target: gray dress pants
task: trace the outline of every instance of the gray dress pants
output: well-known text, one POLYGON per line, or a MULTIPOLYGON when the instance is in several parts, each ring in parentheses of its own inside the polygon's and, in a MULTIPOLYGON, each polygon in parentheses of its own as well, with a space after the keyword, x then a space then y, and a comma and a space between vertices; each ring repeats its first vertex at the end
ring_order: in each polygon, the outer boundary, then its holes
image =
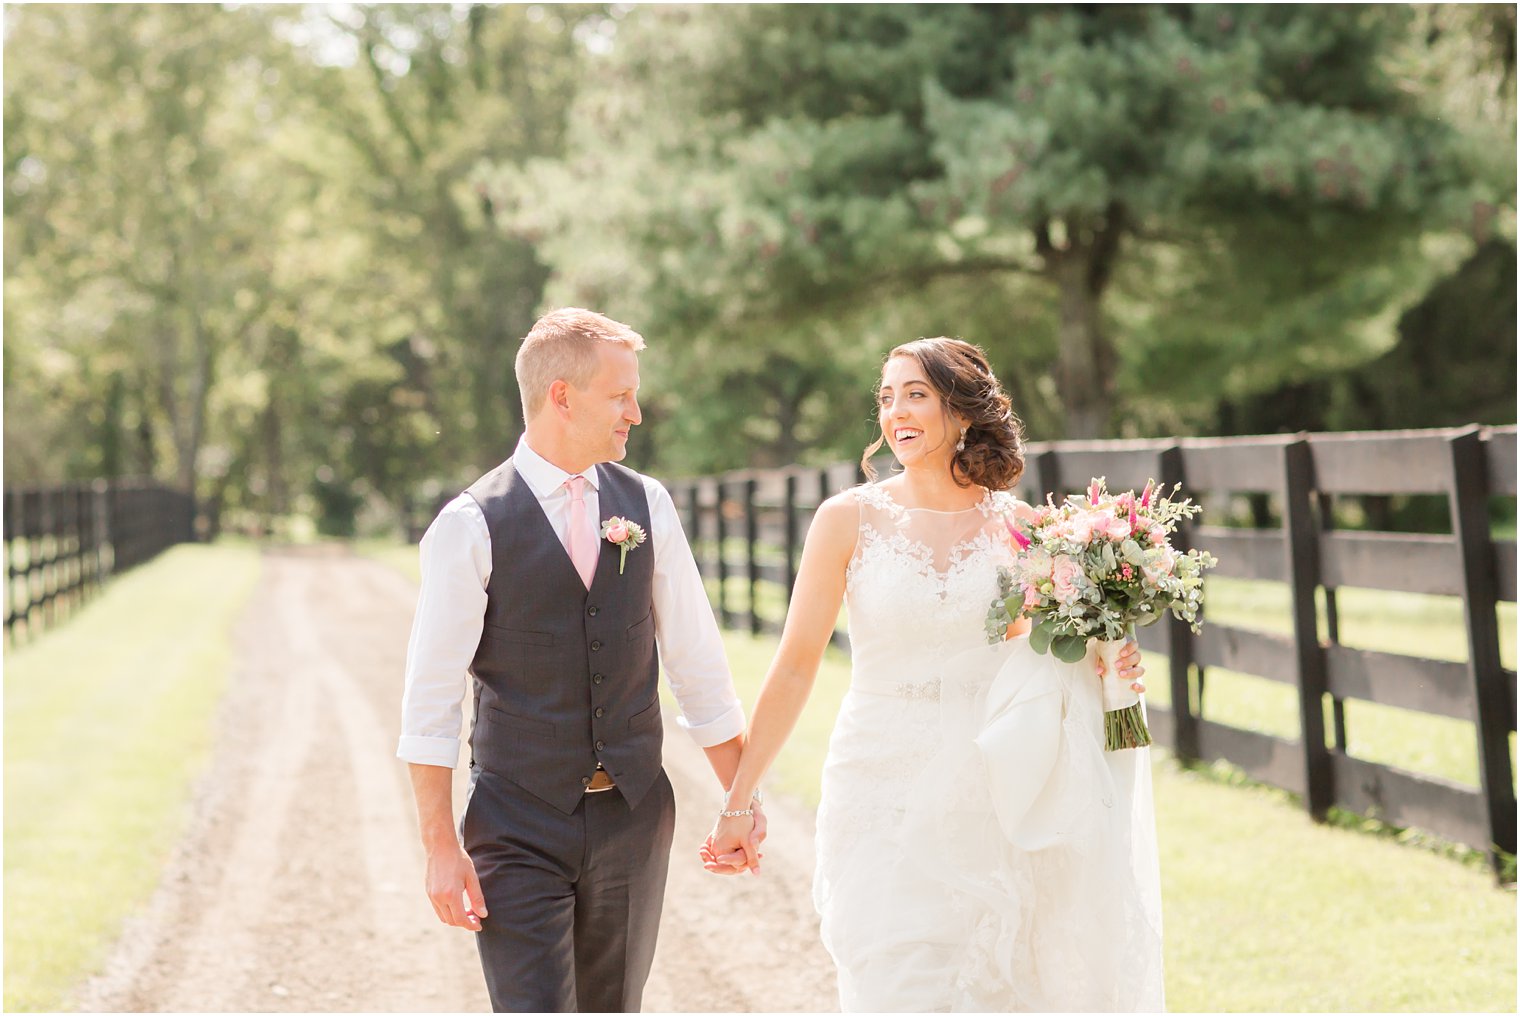
POLYGON ((476 768, 461 827, 463 842, 480 878, 488 912, 477 941, 494 1012, 637 1012, 653 958, 668 869, 675 814, 673 788, 663 771, 636 808, 631 808, 617 788, 585 795, 571 815, 563 813, 499 774, 476 768))

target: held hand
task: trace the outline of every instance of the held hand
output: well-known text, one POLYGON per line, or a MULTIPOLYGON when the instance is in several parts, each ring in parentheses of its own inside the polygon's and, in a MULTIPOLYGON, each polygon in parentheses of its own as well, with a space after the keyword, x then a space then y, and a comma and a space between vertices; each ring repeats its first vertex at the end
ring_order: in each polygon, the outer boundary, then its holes
MULTIPOLYGON (((719 874, 739 874, 747 869, 746 853, 742 847, 720 854, 713 849, 714 839, 711 834, 698 851, 707 871, 719 874)), ((753 855, 759 860, 765 855, 757 849, 767 836, 767 820, 760 806, 752 802, 754 826, 750 839, 754 848, 753 855)), ((758 875, 758 863, 753 870, 758 875)))
POLYGON ((760 858, 759 841, 764 835, 764 817, 757 811, 754 816, 720 817, 710 835, 699 851, 705 869, 716 874, 738 874, 748 869, 758 875, 760 858))
MULTIPOLYGON (((1140 662, 1140 651, 1136 642, 1129 642, 1124 646, 1117 659, 1120 680, 1129 682, 1131 688, 1138 693, 1145 692, 1145 686, 1140 679, 1146 671, 1140 662)), ((1100 655, 1096 655, 1096 667, 1099 677, 1105 676, 1105 665, 1100 655)))
POLYGON ((443 923, 475 932, 481 931, 481 919, 489 915, 474 866, 467 853, 456 845, 452 850, 446 847, 428 854, 426 884, 427 894, 436 914, 443 923))

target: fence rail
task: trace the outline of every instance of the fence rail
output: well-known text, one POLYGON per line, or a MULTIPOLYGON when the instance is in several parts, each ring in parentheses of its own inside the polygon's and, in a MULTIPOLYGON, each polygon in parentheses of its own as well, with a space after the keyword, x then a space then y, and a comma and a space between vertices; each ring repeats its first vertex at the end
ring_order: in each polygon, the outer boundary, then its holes
POLYGON ((193 539, 193 502, 187 494, 142 481, 99 482, 36 488, 12 488, 5 492, 3 515, 6 572, 5 595, 5 629, 12 646, 63 619, 96 594, 109 576, 148 560, 171 545, 193 539))
MULTIPOLYGON (((1151 477, 1193 495, 1266 495, 1280 504, 1281 525, 1271 528, 1185 527, 1178 542, 1216 554, 1219 576, 1284 583, 1291 592, 1293 631, 1289 636, 1209 622, 1198 636, 1174 618, 1141 630, 1141 647, 1168 656, 1171 706, 1150 708, 1153 735, 1185 759, 1230 761, 1252 777, 1302 795, 1309 814, 1322 821, 1332 805, 1422 830, 1496 854, 1516 850, 1516 805, 1510 735, 1516 728, 1516 673, 1500 664, 1497 603, 1516 601, 1516 541, 1491 536, 1489 499, 1516 496, 1516 427, 1453 430, 1285 435, 1237 438, 1055 443, 1030 445, 1019 496, 1031 502, 1085 489, 1090 477, 1105 476, 1111 489, 1139 488, 1151 477), (1335 590, 1350 587, 1462 596, 1468 660, 1458 663, 1340 645, 1335 590), (1481 786, 1477 788, 1353 757, 1346 751, 1344 708, 1347 698, 1472 722, 1481 786), (1298 691, 1300 737, 1294 740, 1229 726, 1199 715, 1204 673, 1211 666, 1289 684, 1298 691), (1452 531, 1441 535, 1334 530, 1333 499, 1344 495, 1443 495, 1452 531), (1320 638, 1316 596, 1325 602, 1329 637, 1320 638)), ((821 500, 864 479, 854 463, 739 472, 667 484, 688 528, 703 576, 715 581, 715 608, 724 626, 774 633, 791 591, 806 527, 821 500), (777 608, 766 617, 767 593, 777 608)))

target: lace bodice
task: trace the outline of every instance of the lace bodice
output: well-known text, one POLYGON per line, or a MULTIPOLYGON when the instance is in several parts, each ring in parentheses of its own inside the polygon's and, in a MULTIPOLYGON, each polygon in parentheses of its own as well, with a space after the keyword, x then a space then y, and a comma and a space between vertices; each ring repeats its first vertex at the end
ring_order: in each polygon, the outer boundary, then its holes
POLYGON ((985 641, 984 618, 997 590, 996 567, 1010 562, 1012 553, 1005 521, 1013 519, 1022 507, 1011 494, 989 491, 975 507, 949 512, 903 507, 880 485, 866 484, 853 491, 861 512, 859 538, 847 571, 846 592, 854 687, 858 690, 933 697, 938 679, 935 663, 985 641))

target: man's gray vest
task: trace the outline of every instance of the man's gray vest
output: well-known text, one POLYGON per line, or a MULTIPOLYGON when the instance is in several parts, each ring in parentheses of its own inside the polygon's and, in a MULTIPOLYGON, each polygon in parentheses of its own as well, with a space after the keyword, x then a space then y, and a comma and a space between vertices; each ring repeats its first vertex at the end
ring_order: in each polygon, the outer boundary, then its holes
POLYGON ((476 718, 470 741, 475 764, 506 777, 565 813, 574 812, 599 761, 632 807, 639 803, 660 772, 663 732, 660 712, 652 594, 655 555, 648 500, 639 474, 610 462, 597 466, 600 520, 617 515, 640 524, 647 540, 627 553, 624 571, 619 575, 620 549, 604 540, 589 592, 527 482, 519 476, 510 459, 469 487, 467 492, 481 507, 490 533, 492 565, 482 636, 470 669, 475 679, 476 718))

